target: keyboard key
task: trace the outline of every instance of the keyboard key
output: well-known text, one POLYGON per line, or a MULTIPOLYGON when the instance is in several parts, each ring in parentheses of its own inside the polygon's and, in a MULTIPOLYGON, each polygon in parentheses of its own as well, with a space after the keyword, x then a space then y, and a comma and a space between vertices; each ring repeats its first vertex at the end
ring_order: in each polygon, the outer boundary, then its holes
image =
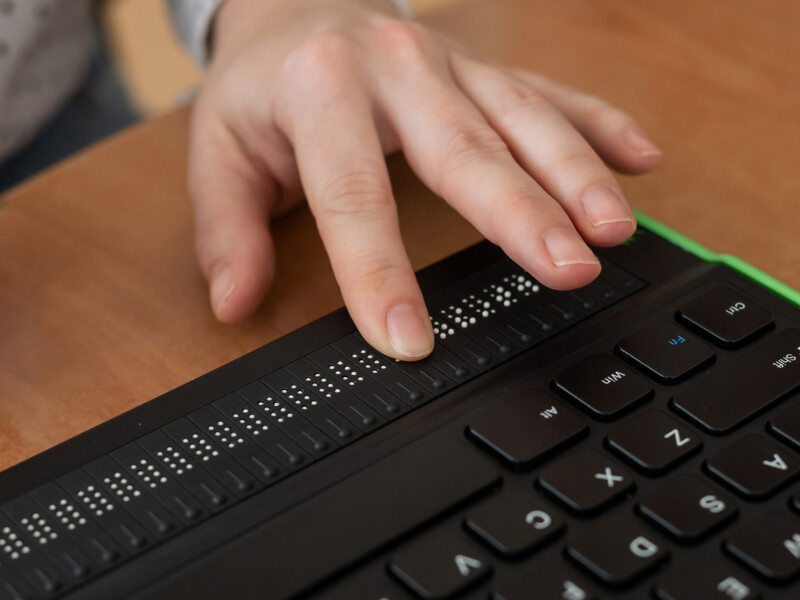
POLYGON ((765 498, 793 480, 800 472, 800 458, 793 452, 758 434, 747 434, 707 460, 706 467, 709 472, 746 498, 756 500, 765 498))
POLYGON ((649 382, 634 372, 631 368, 612 356, 601 354, 597 354, 587 358, 556 376, 554 383, 557 389, 576 402, 594 417, 603 420, 612 419, 649 398, 653 393, 653 389, 649 382))
POLYGON ((440 529, 408 544, 395 553, 389 563, 389 571, 420 598, 427 600, 437 600, 449 598, 473 586, 491 574, 492 569, 485 554, 463 537, 447 530, 440 529))
POLYGON ((690 473, 683 473, 665 480, 641 498, 638 508, 642 514, 681 541, 697 541, 735 518, 738 512, 734 502, 728 495, 718 490, 703 478, 698 475, 690 473))
POLYGON ((588 428, 584 420, 576 411, 545 392, 534 390, 500 403, 492 405, 471 420, 467 430, 467 435, 510 467, 517 470, 529 469, 536 463, 561 450, 587 433, 588 428))
POLYGON ((658 600, 757 600, 761 595, 749 578, 743 576, 727 561, 714 554, 704 554, 685 561, 670 568, 660 580, 654 592, 658 600))
POLYGON ((537 548, 553 539, 564 530, 564 522, 559 514, 530 492, 523 490, 514 490, 502 492, 468 513, 465 523, 467 529, 497 552, 507 557, 518 557, 537 548))
POLYGON ((534 598, 538 600, 594 600, 596 597, 580 576, 575 573, 560 561, 549 558, 545 558, 525 566, 521 573, 496 585, 492 600, 530 600, 534 598))
POLYGON ((740 524, 727 535, 724 547, 731 554, 763 577, 773 581, 786 581, 800 574, 800 520, 786 513, 771 512, 760 515, 740 524))
POLYGON ((673 408, 707 430, 718 434, 727 433, 790 394, 800 387, 800 356, 800 329, 788 329, 773 336, 729 362, 719 366, 684 390, 677 393, 672 402, 673 408))
POLYGON ((685 331, 669 320, 658 320, 620 341, 616 350, 658 381, 669 384, 676 383, 697 372, 713 361, 715 356, 711 347, 685 331))
POLYGON ((370 568, 369 570, 360 572, 350 576, 340 583, 334 584, 332 588, 328 586, 317 595, 312 596, 313 600, 409 600, 413 597, 397 582, 388 574, 384 568, 370 568))
POLYGON ((773 320, 771 312, 760 306, 746 295, 730 286, 722 285, 679 307, 679 317, 693 326, 703 334, 722 347, 731 348, 741 347, 771 325, 773 320))
POLYGON ((609 585, 620 586, 628 584, 643 576, 668 558, 668 554, 660 540, 641 524, 625 517, 615 515, 590 524, 575 535, 567 547, 567 555, 585 568, 596 577, 609 585))
POLYGON ((791 405, 780 412, 776 416, 772 418, 769 424, 769 431, 783 440, 793 445, 795 448, 800 449, 800 401, 796 401, 791 405))
POLYGON ((656 410, 648 410, 636 415, 610 432, 607 438, 608 446, 629 461, 633 466, 650 475, 663 473, 702 449, 702 443, 699 437, 685 425, 663 412, 656 410))
POLYGON ((594 512, 602 509, 619 499, 634 487, 635 483, 631 473, 601 451, 589 448, 581 448, 556 462, 550 464, 543 469, 538 480, 539 485, 573 511, 584 513, 594 512))

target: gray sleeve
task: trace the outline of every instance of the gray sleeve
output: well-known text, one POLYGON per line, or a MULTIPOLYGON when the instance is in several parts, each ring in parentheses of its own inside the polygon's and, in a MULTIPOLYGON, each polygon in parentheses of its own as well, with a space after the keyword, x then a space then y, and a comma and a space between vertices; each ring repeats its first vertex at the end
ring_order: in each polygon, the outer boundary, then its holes
MULTIPOLYGON (((166 0, 174 28, 186 46, 190 54, 199 65, 206 66, 208 62, 208 36, 210 27, 217 9, 224 0, 166 0)), ((411 16, 410 0, 393 0, 398 10, 402 16, 407 18, 411 16)))

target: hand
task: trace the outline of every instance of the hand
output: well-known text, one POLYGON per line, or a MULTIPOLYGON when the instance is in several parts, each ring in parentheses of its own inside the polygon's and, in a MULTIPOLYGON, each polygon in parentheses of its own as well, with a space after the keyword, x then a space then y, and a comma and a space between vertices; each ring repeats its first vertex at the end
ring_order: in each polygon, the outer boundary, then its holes
POLYGON ((213 62, 193 115, 189 186, 195 209, 198 259, 209 281, 212 306, 221 322, 238 322, 252 314, 270 286, 274 271, 274 252, 268 222, 302 201, 304 189, 351 317, 368 342, 385 354, 407 360, 422 358, 434 348, 429 316, 402 243, 384 155, 401 150, 422 181, 466 217, 479 231, 545 285, 559 290, 583 286, 597 276, 601 266, 585 242, 599 246, 615 245, 627 239, 635 229, 634 215, 604 162, 626 173, 642 173, 655 167, 661 155, 629 116, 601 101, 534 74, 487 63, 450 39, 394 15, 391 0, 226 0, 215 22, 213 62))

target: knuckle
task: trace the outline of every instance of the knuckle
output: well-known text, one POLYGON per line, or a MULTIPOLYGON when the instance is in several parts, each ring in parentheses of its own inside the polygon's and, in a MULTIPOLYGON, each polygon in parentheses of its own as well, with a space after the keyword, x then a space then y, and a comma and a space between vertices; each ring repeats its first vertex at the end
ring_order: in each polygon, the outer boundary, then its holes
POLYGON ((417 56, 425 53, 427 36, 424 28, 413 22, 393 19, 384 22, 377 26, 377 36, 386 52, 391 55, 402 56, 417 56))
POLYGON ((378 295, 379 297, 396 285, 398 281, 404 280, 408 275, 406 268, 389 255, 381 255, 374 251, 367 251, 353 258, 352 267, 348 284, 358 288, 365 288, 378 295))
POLYGON ((392 198, 389 184, 376 161, 369 159, 355 159, 335 169, 336 175, 326 181, 315 207, 315 212, 322 218, 334 219, 353 216, 366 217, 382 213, 386 208, 391 206, 392 198))
POLYGON ((320 33, 306 40, 288 54, 284 62, 283 74, 291 80, 295 80, 299 77, 300 81, 310 81, 316 86, 328 84, 338 87, 344 74, 352 61, 355 51, 355 41, 345 33, 337 30, 332 29, 320 33))
POLYGON ((570 148, 565 151, 554 158, 551 169, 576 174, 595 174, 601 166, 598 158, 594 152, 588 146, 582 147, 570 148))
POLYGON ((588 122, 600 127, 621 128, 625 126, 630 120, 627 114, 620 110, 612 106, 602 99, 595 96, 586 95, 582 101, 585 118, 588 122))
POLYGON ((488 127, 472 123, 464 124, 457 123, 454 128, 454 132, 443 148, 441 159, 441 167, 440 180, 444 183, 458 177, 462 170, 472 165, 479 160, 484 160, 503 155, 508 153, 508 146, 496 132, 488 127))
POLYGON ((512 117, 519 112, 538 112, 544 109, 551 109, 550 103, 537 91, 520 83, 512 82, 499 94, 496 100, 496 109, 499 116, 503 119, 507 119, 512 117))

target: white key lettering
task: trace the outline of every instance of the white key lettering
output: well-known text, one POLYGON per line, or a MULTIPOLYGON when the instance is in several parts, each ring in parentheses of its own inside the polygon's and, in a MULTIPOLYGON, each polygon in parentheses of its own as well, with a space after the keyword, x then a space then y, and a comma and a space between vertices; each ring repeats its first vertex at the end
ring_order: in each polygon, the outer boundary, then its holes
POLYGON ((667 438, 673 437, 676 445, 680 448, 691 441, 691 438, 688 437, 682 438, 678 429, 676 428, 668 432, 664 437, 664 439, 669 439, 667 438))
POLYGON ((555 406, 553 406, 540 413, 540 417, 541 416, 545 419, 549 419, 554 416, 558 414, 558 412, 555 406))
POLYGON ((724 594, 733 600, 742 600, 750 594, 750 589, 745 585, 733 577, 729 577, 718 584, 717 589, 720 592, 724 594))
POLYGON ((640 558, 649 558, 655 555, 659 550, 658 546, 643 536, 639 536, 631 542, 629 548, 634 555, 640 558))
POLYGON ((732 317, 735 313, 745 309, 746 307, 745 303, 739 301, 734 304, 726 309, 725 312, 732 317))
POLYGON ((800 534, 794 534, 791 539, 784 540, 784 546, 796 559, 800 559, 800 534))
POLYGON ((478 569, 482 567, 482 564, 479 560, 463 555, 458 554, 454 559, 456 565, 461 575, 465 577, 469 576, 473 568, 474 569, 478 569))
POLYGON ((717 514, 723 511, 726 507, 725 503, 717 498, 713 495, 707 495, 700 499, 699 505, 713 514, 717 514))
POLYGON ((569 580, 564 582, 564 592, 562 595, 563 600, 585 600, 587 597, 586 592, 569 580))
POLYGON ((616 382, 622 379, 625 375, 625 372, 617 371, 602 379, 601 378, 601 382, 605 385, 611 384, 616 382))
POLYGON ((775 453, 772 461, 764 460, 763 463, 766 466, 780 470, 784 471, 789 468, 779 454, 775 453))
POLYGON ((527 523, 537 530, 547 529, 552 523, 551 517, 543 511, 535 510, 528 513, 525 519, 527 523))
POLYGON ((623 477, 613 474, 610 467, 606 467, 604 473, 600 474, 600 473, 593 475, 597 479, 605 480, 607 483, 609 488, 615 487, 616 483, 623 481, 623 477))

